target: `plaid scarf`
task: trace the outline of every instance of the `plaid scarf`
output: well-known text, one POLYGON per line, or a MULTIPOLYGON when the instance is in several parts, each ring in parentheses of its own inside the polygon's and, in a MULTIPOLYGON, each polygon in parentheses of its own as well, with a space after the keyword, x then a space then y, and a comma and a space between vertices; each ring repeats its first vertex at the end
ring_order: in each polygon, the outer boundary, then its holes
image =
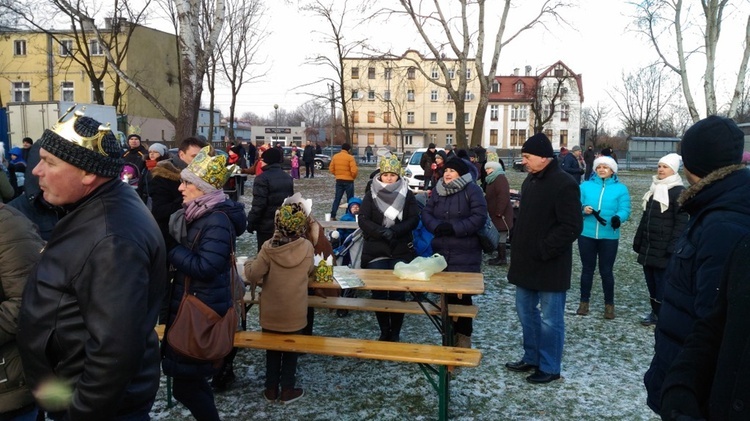
POLYGON ((408 192, 408 186, 400 176, 396 182, 389 184, 385 184, 376 177, 372 180, 371 189, 372 197, 379 211, 383 213, 383 226, 387 228, 393 226, 397 218, 402 218, 403 214, 403 210, 408 192))
POLYGON ((464 189, 469 183, 473 182, 473 178, 470 173, 467 173, 462 176, 453 180, 449 183, 445 184, 441 178, 435 188, 439 196, 448 196, 456 193, 464 189))

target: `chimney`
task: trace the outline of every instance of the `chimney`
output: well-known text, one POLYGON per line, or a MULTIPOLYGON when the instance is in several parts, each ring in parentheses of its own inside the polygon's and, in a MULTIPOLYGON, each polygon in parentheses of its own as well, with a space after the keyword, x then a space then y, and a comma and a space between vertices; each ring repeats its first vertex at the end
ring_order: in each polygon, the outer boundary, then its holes
POLYGON ((526 65, 525 68, 525 75, 527 76, 531 76, 531 71, 532 67, 530 65, 526 65))
POLYGON ((106 30, 110 30, 112 27, 112 18, 110 17, 106 17, 105 19, 104 17, 105 24, 105 28, 106 30))
POLYGON ((514 68, 513 74, 514 76, 518 76, 519 74, 519 70, 521 69, 517 68, 514 68))

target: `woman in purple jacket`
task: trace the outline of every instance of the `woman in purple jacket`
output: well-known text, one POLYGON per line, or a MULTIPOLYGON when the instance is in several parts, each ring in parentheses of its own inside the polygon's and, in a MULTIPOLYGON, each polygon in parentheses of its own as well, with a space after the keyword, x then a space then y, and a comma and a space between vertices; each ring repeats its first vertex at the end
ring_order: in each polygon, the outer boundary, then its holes
MULTIPOLYGON (((482 251, 478 235, 479 231, 483 226, 487 217, 487 204, 482 189, 475 183, 467 163, 458 157, 446 160, 443 177, 439 180, 422 212, 422 222, 427 229, 434 234, 432 245, 434 252, 443 255, 448 265, 446 272, 480 272, 482 260, 482 251)), ((456 336, 455 340, 456 346, 471 348, 472 318, 458 318, 455 327, 456 336)), ((447 294, 447 304, 457 304, 472 305, 472 296, 464 293, 460 299, 457 295, 447 294)))

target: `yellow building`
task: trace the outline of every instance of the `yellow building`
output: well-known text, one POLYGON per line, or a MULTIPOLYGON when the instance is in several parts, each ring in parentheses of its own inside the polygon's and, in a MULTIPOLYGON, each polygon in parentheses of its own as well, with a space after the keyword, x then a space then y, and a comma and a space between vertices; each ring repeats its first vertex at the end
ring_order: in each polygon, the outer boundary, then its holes
MULTIPOLYGON (((389 145, 399 150, 412 151, 433 142, 440 147, 456 143, 455 120, 455 106, 446 89, 438 86, 431 80, 442 81, 443 76, 434 59, 424 58, 416 51, 408 50, 402 56, 356 58, 352 57, 344 58, 344 83, 350 123, 353 128, 352 143, 357 147, 389 145)), ((472 65, 465 75, 458 75, 459 61, 446 60, 452 78, 467 77, 465 112, 466 131, 469 138, 478 102, 480 87, 472 65)), ((457 87, 457 80, 452 84, 457 87)))
MULTIPOLYGON (((1 104, 32 102, 60 102, 95 103, 94 87, 83 65, 74 59, 82 57, 73 31, 54 31, 54 37, 41 31, 6 30, 0 30, 0 100, 1 104)), ((176 36, 135 24, 121 69, 158 99, 169 112, 176 116, 179 106, 179 78, 176 36)), ((109 67, 102 81, 105 105, 111 105, 116 91, 115 86, 119 83, 121 96, 116 112, 127 116, 127 125, 135 127, 144 140, 158 141, 171 140, 174 134, 174 128, 144 96, 116 77, 116 73, 109 67)), ((102 46, 96 39, 94 31, 86 32, 88 52, 94 68, 100 73, 107 63, 102 46)), ((119 43, 125 42, 128 22, 120 21, 119 43)), ((108 19, 104 33, 108 33, 111 23, 108 19)), ((120 123, 120 130, 129 130, 120 123)))

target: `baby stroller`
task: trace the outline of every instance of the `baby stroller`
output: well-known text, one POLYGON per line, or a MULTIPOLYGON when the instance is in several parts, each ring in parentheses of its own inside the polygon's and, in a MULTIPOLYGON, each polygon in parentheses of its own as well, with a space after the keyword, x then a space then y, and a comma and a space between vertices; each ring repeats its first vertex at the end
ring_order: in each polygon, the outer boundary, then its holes
MULTIPOLYGON (((340 246, 334 249, 335 265, 342 266, 348 266, 351 268, 361 268, 361 256, 364 238, 361 229, 357 228, 356 230, 345 238, 340 246)), ((342 293, 342 297, 356 297, 356 289, 343 289, 342 293)), ((344 317, 348 314, 348 310, 340 309, 336 311, 337 317, 344 317)))

